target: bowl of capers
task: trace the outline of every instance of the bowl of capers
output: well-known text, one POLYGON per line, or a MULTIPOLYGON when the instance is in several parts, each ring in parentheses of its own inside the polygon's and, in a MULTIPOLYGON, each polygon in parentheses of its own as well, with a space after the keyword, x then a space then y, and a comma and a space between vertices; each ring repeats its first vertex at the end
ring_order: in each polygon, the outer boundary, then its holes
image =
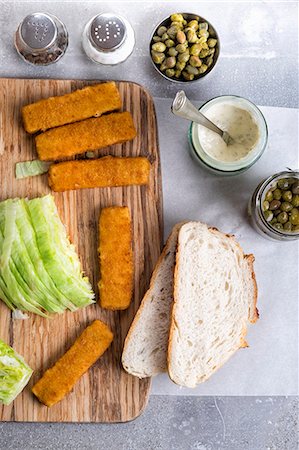
POLYGON ((220 47, 218 34, 213 26, 205 19, 201 16, 189 13, 175 13, 162 21, 155 29, 152 35, 150 43, 150 51, 152 63, 158 72, 165 78, 174 82, 191 82, 196 81, 206 76, 215 66, 219 55, 220 47))

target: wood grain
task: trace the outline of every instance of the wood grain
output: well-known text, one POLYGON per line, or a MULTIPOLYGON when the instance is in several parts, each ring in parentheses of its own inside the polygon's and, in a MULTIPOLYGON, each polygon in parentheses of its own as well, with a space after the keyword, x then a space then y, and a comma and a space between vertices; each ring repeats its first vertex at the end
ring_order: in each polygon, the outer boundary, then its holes
MULTIPOLYGON (((132 218, 135 279, 132 303, 128 310, 115 312, 101 309, 98 303, 74 313, 68 312, 45 319, 32 314, 28 320, 13 320, 9 309, 0 300, 0 337, 22 355, 34 370, 30 383, 10 407, 0 406, 0 421, 76 422, 124 422, 136 418, 146 406, 150 387, 150 379, 140 380, 127 374, 121 367, 120 360, 124 339, 141 300, 148 286, 151 273, 160 253, 163 238, 161 178, 156 119, 153 100, 144 88, 134 83, 117 82, 123 102, 123 110, 131 111, 138 134, 133 141, 100 150, 98 155, 133 156, 147 156, 152 164, 150 186, 118 188, 92 189, 53 194, 60 216, 79 254, 82 265, 92 284, 97 295, 98 268, 97 247, 97 228, 99 213, 102 207, 116 205, 129 207, 132 218), (65 352, 87 325, 98 317, 110 326, 115 336, 112 346, 76 385, 71 394, 58 404, 50 408, 41 405, 31 392, 31 388, 45 370, 49 367, 65 352)), ((47 175, 17 181, 14 176, 15 162, 36 159, 33 137, 26 134, 22 127, 20 112, 21 106, 42 98, 66 93, 94 82, 67 80, 36 80, 0 79, 0 201, 16 197, 34 198, 51 192, 47 183, 47 175)))

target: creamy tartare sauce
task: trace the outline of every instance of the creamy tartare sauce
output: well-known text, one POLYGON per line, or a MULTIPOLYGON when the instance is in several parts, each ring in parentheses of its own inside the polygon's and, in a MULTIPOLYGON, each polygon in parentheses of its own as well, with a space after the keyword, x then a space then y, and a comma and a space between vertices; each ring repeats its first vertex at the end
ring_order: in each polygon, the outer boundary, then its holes
POLYGON ((220 135, 198 124, 198 137, 201 145, 205 152, 215 159, 225 162, 230 162, 237 161, 247 156, 257 143, 259 138, 259 127, 250 112, 246 110, 228 103, 213 104, 204 114, 208 118, 223 130, 228 132, 233 139, 227 146, 220 135))

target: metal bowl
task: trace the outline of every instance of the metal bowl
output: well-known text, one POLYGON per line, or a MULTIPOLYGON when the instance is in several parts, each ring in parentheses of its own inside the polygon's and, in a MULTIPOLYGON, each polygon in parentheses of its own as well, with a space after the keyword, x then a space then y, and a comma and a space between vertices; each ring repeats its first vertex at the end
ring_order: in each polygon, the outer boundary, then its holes
POLYGON ((153 38, 156 34, 159 27, 164 26, 169 27, 171 23, 171 15, 161 21, 155 28, 151 36, 149 47, 150 57, 153 65, 160 75, 166 79, 172 82, 177 83, 193 83, 203 78, 212 71, 216 64, 219 56, 220 50, 220 42, 218 34, 216 30, 211 23, 202 16, 190 13, 178 13, 183 15, 184 19, 188 21, 195 20, 199 20, 202 22, 207 22, 209 26, 209 31, 210 37, 217 38, 217 45, 215 51, 213 60, 213 64, 208 68, 206 72, 197 76, 197 77, 192 80, 177 79, 169 77, 164 73, 160 70, 158 65, 153 62, 151 55, 151 47, 154 42, 153 38))

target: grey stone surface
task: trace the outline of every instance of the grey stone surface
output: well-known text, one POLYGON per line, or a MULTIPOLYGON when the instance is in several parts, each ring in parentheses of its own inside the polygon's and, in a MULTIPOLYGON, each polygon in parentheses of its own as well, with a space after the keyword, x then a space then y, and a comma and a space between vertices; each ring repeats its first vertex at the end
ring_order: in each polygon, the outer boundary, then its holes
POLYGON ((32 450, 36 449, 109 450, 297 450, 298 405, 295 397, 206 397, 202 398, 188 397, 152 396, 144 413, 132 423, 103 425, 95 424, 62 424, 58 426, 54 424, 0 424, 0 450, 12 449, 32 450))
MULTIPOLYGON (((260 105, 298 107, 298 3, 294 1, 269 2, 261 1, 206 1, 152 2, 64 1, 0 1, 0 77, 110 79, 126 79, 142 83, 157 97, 172 97, 178 88, 158 75, 151 65, 148 55, 148 41, 153 27, 165 16, 175 11, 197 12, 212 22, 221 37, 221 55, 216 67, 207 78, 186 88, 186 93, 195 99, 204 101, 221 94, 237 94, 248 98, 260 105), (21 19, 27 14, 39 10, 56 14, 67 26, 70 36, 70 44, 66 54, 56 65, 42 68, 31 67, 20 59, 13 48, 13 33, 21 19), (80 36, 84 25, 93 15, 106 11, 114 11, 122 14, 128 18, 136 31, 137 45, 131 57, 120 66, 103 68, 89 61, 81 49, 80 36)), ((296 397, 199 397, 151 396, 148 407, 140 418, 128 424, 38 424, 0 423, 0 450, 63 449, 160 450, 296 450, 298 446, 298 402, 296 397)))
POLYGON ((297 2, 290 2, 286 0, 279 2, 249 1, 179 1, 175 2, 131 1, 83 1, 0 1, 0 76, 95 79, 125 79, 135 81, 147 86, 154 96, 165 97, 172 97, 181 85, 164 80, 153 68, 149 56, 149 40, 154 27, 165 17, 175 11, 195 12, 210 20, 219 33, 221 44, 220 57, 215 68, 207 77, 187 87, 183 85, 189 95, 198 100, 207 100, 218 95, 235 94, 248 98, 259 105, 297 107, 298 103, 298 89, 297 85, 298 71, 297 57, 298 49, 297 2), (27 14, 39 10, 55 14, 65 23, 70 35, 69 49, 60 61, 51 66, 43 67, 32 67, 21 60, 15 51, 13 45, 13 34, 18 24, 27 14), (134 52, 126 62, 115 67, 100 66, 88 60, 81 47, 81 33, 86 22, 97 13, 109 11, 119 13, 128 18, 136 31, 136 46, 134 52))

